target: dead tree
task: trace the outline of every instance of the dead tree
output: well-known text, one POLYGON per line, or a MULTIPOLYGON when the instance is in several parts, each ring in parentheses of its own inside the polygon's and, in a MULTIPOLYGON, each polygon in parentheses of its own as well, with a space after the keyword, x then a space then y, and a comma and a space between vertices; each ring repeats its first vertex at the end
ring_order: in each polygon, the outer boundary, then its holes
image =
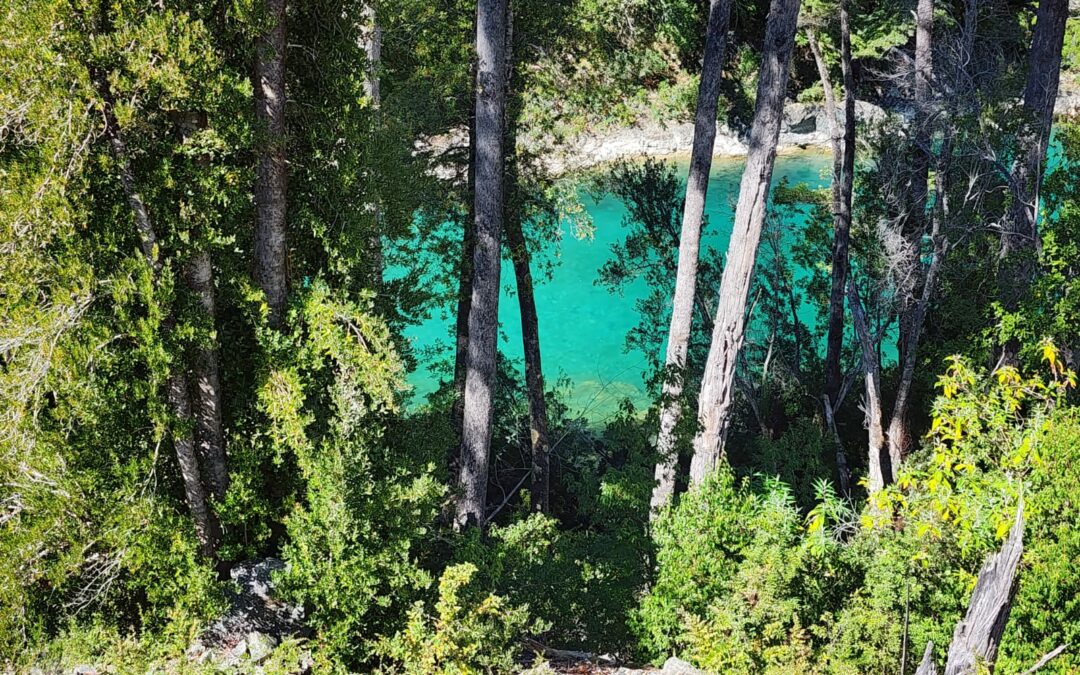
MULTIPOLYGON (((944 675, 972 675, 978 672, 992 672, 999 645, 1008 620, 1016 585, 1016 577, 1023 551, 1023 532, 1024 528, 1023 505, 1022 501, 1018 507, 1014 522, 1007 537, 998 551, 988 556, 980 572, 964 618, 956 625, 948 651, 944 675)), ((936 668, 932 660, 932 645, 928 645, 916 675, 936 675, 936 668)))

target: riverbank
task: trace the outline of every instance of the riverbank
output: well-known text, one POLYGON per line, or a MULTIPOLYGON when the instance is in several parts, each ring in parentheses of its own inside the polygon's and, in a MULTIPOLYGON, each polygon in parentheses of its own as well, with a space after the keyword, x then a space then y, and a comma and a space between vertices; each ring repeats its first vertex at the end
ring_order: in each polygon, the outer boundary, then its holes
MULTIPOLYGON (((593 132, 584 132, 569 140, 557 144, 551 139, 524 139, 532 147, 550 148, 541 159, 550 173, 559 175, 622 159, 641 157, 669 157, 689 154, 692 149, 694 126, 692 121, 659 121, 645 119, 628 126, 593 132)), ((777 152, 787 153, 810 149, 829 149, 830 137, 823 104, 790 103, 786 106, 777 152)), ((457 178, 457 172, 448 165, 440 164, 438 159, 450 151, 459 154, 469 147, 466 127, 457 127, 446 133, 417 139, 414 152, 432 157, 433 171, 441 178, 451 180, 457 178)), ((718 122, 713 156, 732 158, 746 156, 748 149, 746 133, 718 122)), ((889 113, 879 106, 859 100, 856 104, 856 118, 862 123, 883 121, 889 113)))

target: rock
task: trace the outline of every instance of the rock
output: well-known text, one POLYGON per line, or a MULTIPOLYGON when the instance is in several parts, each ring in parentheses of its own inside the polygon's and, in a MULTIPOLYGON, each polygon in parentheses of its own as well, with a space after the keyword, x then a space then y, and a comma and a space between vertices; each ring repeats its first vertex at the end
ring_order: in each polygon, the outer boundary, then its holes
POLYGON ((246 640, 248 655, 249 659, 256 663, 260 663, 270 655, 278 644, 278 640, 271 636, 258 632, 252 632, 247 635, 246 640))
POLYGON ((72 675, 98 675, 98 670, 92 666, 86 665, 76 665, 72 671, 72 675))
POLYGON ((274 598, 272 573, 285 568, 281 560, 270 558, 242 563, 233 568, 230 576, 236 587, 229 595, 229 608, 224 615, 211 624, 185 652, 189 661, 201 664, 211 661, 226 667, 236 666, 245 657, 256 663, 265 660, 284 637, 307 636, 309 632, 303 623, 303 608, 274 598))
POLYGON ((699 670, 687 662, 675 657, 670 657, 665 663, 661 672, 664 675, 705 675, 704 671, 699 670))

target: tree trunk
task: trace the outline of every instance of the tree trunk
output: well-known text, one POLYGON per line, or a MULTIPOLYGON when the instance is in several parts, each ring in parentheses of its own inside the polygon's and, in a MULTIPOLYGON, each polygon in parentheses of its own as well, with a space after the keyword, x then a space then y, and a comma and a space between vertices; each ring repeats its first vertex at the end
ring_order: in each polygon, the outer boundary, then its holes
POLYGON ((219 527, 215 516, 211 510, 202 480, 196 451, 192 439, 190 426, 192 418, 191 404, 187 387, 187 378, 181 373, 175 372, 169 376, 167 383, 167 399, 174 418, 171 425, 174 445, 184 486, 187 503, 192 514, 198 541, 203 555, 212 558, 216 555, 216 548, 219 535, 219 527))
POLYGON ((877 351, 877 341, 872 338, 862 304, 854 284, 848 282, 849 305, 860 344, 865 382, 865 395, 864 410, 868 434, 868 490, 871 496, 893 481, 893 470, 887 452, 882 419, 882 401, 880 363, 877 351))
MULTIPOLYGON (((462 427, 468 354, 468 324, 471 304, 472 284, 472 263, 475 252, 475 198, 476 156, 476 109, 473 105, 469 111, 467 124, 468 132, 468 159, 466 189, 467 213, 463 224, 462 245, 458 270, 458 296, 455 329, 454 399, 451 409, 451 423, 460 443, 462 427)), ((476 98, 476 63, 475 58, 470 67, 473 85, 473 98, 476 98)))
MULTIPOLYGON (((1059 81, 1065 29, 1069 8, 1069 0, 1040 0, 1033 35, 1023 105, 1027 118, 1017 138, 1016 159, 1011 170, 1010 183, 1012 200, 1002 231, 999 282, 1000 299, 1006 311, 1016 311, 1027 294, 1036 272, 1036 258, 1038 246, 1037 222, 1041 185, 1059 81)), ((1014 340, 1004 346, 1005 362, 1016 363, 1019 346, 1014 340)))
POLYGON ((657 451, 660 458, 655 468, 656 484, 652 492, 650 518, 654 517, 669 502, 674 491, 678 454, 676 443, 676 428, 683 411, 682 393, 696 294, 696 279, 702 223, 716 134, 718 102, 722 77, 722 69, 732 0, 711 0, 697 105, 692 153, 685 198, 678 257, 678 266, 665 360, 657 451))
POLYGON ((965 616, 955 627, 943 675, 972 675, 977 672, 992 672, 997 650, 1009 616, 1015 589, 1016 575, 1023 551, 1023 533, 1024 527, 1023 506, 1021 502, 1012 527, 1000 550, 988 557, 981 570, 965 616))
POLYGON ((702 428, 695 437, 690 476, 692 483, 700 483, 721 458, 730 424, 732 396, 737 355, 744 338, 746 304, 766 209, 783 110, 800 0, 773 0, 768 18, 748 155, 741 183, 729 247, 721 282, 717 312, 699 400, 698 418, 702 428))
POLYGON ((254 278, 265 293, 270 312, 270 324, 280 326, 284 318, 287 302, 287 243, 286 220, 287 170, 285 151, 286 135, 285 112, 285 53, 286 49, 285 0, 265 0, 265 7, 271 26, 258 42, 254 87, 255 111, 264 136, 260 144, 255 188, 256 226, 254 241, 254 278))
POLYGON ((948 202, 947 179, 953 148, 951 133, 946 133, 946 137, 942 143, 934 178, 935 195, 930 236, 933 248, 930 263, 926 271, 920 296, 907 312, 907 338, 901 342, 904 350, 900 355, 900 366, 901 372, 887 435, 888 450, 894 476, 907 453, 910 440, 908 425, 908 409, 925 317, 933 295, 937 277, 947 246, 942 233, 948 213, 948 202))
POLYGON ((493 415, 493 397, 496 378, 500 254, 504 201, 503 186, 506 79, 506 30, 508 0, 479 0, 477 10, 476 148, 475 205, 475 253, 473 259, 472 291, 468 325, 468 345, 462 430, 460 491, 455 524, 459 527, 484 524, 488 465, 493 415))
MULTIPOLYGON (((175 367, 167 381, 167 402, 173 417, 170 428, 189 507, 202 553, 208 557, 215 557, 219 530, 217 520, 208 503, 199 468, 191 431, 192 416, 186 377, 175 367)), ((152 271, 155 283, 159 282, 161 267, 158 248, 158 240, 149 211, 137 188, 125 141, 113 111, 113 101, 108 81, 104 73, 92 70, 91 75, 102 98, 102 111, 105 122, 105 133, 119 169, 122 188, 134 218, 142 252, 152 271)), ((163 330, 170 331, 174 320, 170 312, 163 324, 163 330)))
MULTIPOLYGON (((219 373, 219 357, 215 333, 210 344, 200 345, 196 353, 193 376, 195 389, 194 410, 196 444, 209 491, 219 503, 224 501, 229 482, 222 425, 222 392, 219 373)), ((210 327, 215 330, 216 312, 212 266, 210 253, 204 249, 194 254, 185 271, 187 284, 196 297, 210 327)))
MULTIPOLYGON (((914 118, 912 136, 914 145, 909 189, 910 209, 902 218, 902 233, 907 247, 914 252, 918 252, 922 235, 926 230, 929 170, 932 160, 932 133, 931 86, 933 79, 933 0, 918 0, 916 10, 916 36, 914 60, 914 118)), ((912 299, 905 295, 900 300, 898 353, 902 355, 909 351, 908 342, 912 336, 912 314, 914 310, 912 299)))
POLYGON ((845 321, 844 306, 849 264, 848 259, 852 213, 856 124, 854 82, 851 52, 851 42, 847 0, 841 0, 840 7, 841 41, 841 62, 844 84, 845 101, 843 134, 840 138, 838 114, 826 65, 815 42, 811 42, 826 95, 828 114, 832 127, 834 161, 833 168, 833 207, 834 233, 831 263, 831 281, 825 371, 825 386, 826 406, 837 407, 843 378, 841 364, 845 321))
POLYGON ((915 675, 938 675, 936 665, 933 660, 933 642, 929 641, 925 648, 923 656, 915 672, 915 675))
POLYGON ((509 217, 506 222, 507 236, 514 268, 521 319, 527 391, 529 406, 532 467, 532 508, 543 513, 549 512, 550 443, 549 439, 537 315, 530 266, 530 257, 519 219, 509 217))
MULTIPOLYGON (((380 81, 382 38, 382 33, 376 0, 365 0, 361 6, 360 42, 366 57, 363 82, 363 89, 373 112, 374 126, 377 134, 381 126, 381 100, 380 81)), ((380 196, 376 194, 370 206, 373 218, 374 229, 369 238, 370 284, 377 289, 382 286, 383 278, 384 258, 382 248, 382 212, 380 196)))

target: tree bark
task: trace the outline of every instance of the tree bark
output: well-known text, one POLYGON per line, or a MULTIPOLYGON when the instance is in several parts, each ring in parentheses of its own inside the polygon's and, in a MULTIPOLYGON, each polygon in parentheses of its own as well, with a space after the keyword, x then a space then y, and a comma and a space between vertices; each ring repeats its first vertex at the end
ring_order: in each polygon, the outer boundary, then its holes
POLYGON ((827 111, 832 127, 834 161, 833 168, 833 209, 834 231, 831 265, 831 281, 825 369, 825 387, 826 405, 833 407, 837 405, 843 378, 841 362, 845 321, 844 306, 849 264, 850 228, 851 230, 856 127, 854 81, 851 51, 851 42, 847 0, 840 0, 841 58, 845 97, 843 133, 841 138, 837 109, 827 68, 811 32, 810 40, 826 95, 827 111))
MULTIPOLYGON (((192 417, 186 377, 175 367, 167 380, 167 402, 173 418, 170 429, 185 489, 185 493, 202 553, 208 557, 215 557, 219 528, 215 515, 209 506, 199 467, 191 430, 192 417)), ((105 122, 105 133, 119 170, 123 192, 134 217, 141 250, 152 272, 155 284, 160 281, 161 265, 156 234, 149 210, 137 189, 134 173, 131 167, 126 143, 113 111, 114 104, 108 81, 104 73, 92 69, 91 74, 102 100, 102 111, 105 122)), ((171 331, 174 320, 171 311, 162 325, 166 331, 171 331)))
POLYGON ((1017 572, 1023 551, 1023 533, 1024 527, 1023 506, 1021 502, 1014 523, 1000 550, 988 557, 981 570, 965 616, 955 627, 943 675, 971 675, 977 672, 992 672, 998 647, 1008 619, 1014 595, 1017 572))
MULTIPOLYGON (((466 181, 466 191, 467 213, 463 223, 462 244, 458 270, 458 293, 455 332, 454 398, 451 409, 451 423, 460 443, 462 427, 468 354, 469 317, 471 304, 472 284, 472 263, 475 252, 475 216, 476 138, 476 108, 474 104, 470 109, 467 122, 468 136, 468 161, 466 181)), ((473 85, 473 99, 476 99, 476 59, 470 65, 473 85)))
POLYGON ((717 312, 699 400, 698 418, 701 428, 695 438, 690 475, 692 484, 700 483, 721 458, 730 424, 733 385, 738 352, 744 339, 746 302, 765 216, 783 110, 800 0, 772 0, 768 18, 747 162, 743 173, 726 263, 722 276, 717 312))
POLYGON ((475 207, 475 253, 473 259, 472 291, 468 327, 468 346, 462 430, 460 492, 455 523, 458 528, 484 524, 496 368, 500 261, 500 243, 503 226, 504 196, 503 174, 504 160, 506 49, 508 0, 479 0, 477 10, 476 148, 475 207))
POLYGON ((190 428, 192 413, 186 378, 182 373, 175 372, 167 379, 167 399, 174 419, 171 426, 175 451, 180 469, 187 502, 192 515, 201 552, 209 558, 215 557, 219 531, 216 517, 211 510, 203 483, 190 428))
POLYGON ((550 447, 537 315, 530 266, 530 257, 519 219, 511 217, 506 220, 507 237, 514 268, 521 319, 527 392, 530 418, 530 438, 532 463, 531 494, 533 510, 545 513, 549 512, 550 447))
POLYGON ((865 382, 865 392, 864 411, 868 433, 868 490, 871 496, 893 481, 893 471, 887 451, 882 419, 882 402, 880 365, 877 349, 877 342, 870 334, 868 323, 860 298, 854 284, 848 282, 849 305, 860 344, 865 382))
MULTIPOLYGON (((381 127, 381 95, 380 82, 382 39, 382 32, 376 0, 365 0, 361 6, 360 42, 365 54, 363 89, 371 107, 376 134, 381 127)), ((384 257, 382 249, 382 212, 380 196, 376 194, 370 205, 373 218, 374 229, 369 238, 370 282, 376 289, 383 285, 384 257)))
MULTIPOLYGON (((1069 0, 1039 0, 1029 59, 1029 66, 1023 98, 1023 109, 1027 118, 1017 138, 1016 156, 1009 181, 1012 199, 1003 227, 1000 253, 999 292, 1003 307, 1010 312, 1018 310, 1035 277, 1038 246, 1037 222, 1041 185, 1058 87, 1065 30, 1069 9, 1069 0)), ((1019 345, 1013 340, 1004 346, 1005 363, 1016 363, 1019 345)))
POLYGON ((694 138, 684 206, 683 220, 679 243, 678 266, 665 359, 657 450, 660 459, 655 468, 656 484, 652 492, 650 518, 654 518, 670 500, 674 492, 678 453, 676 445, 676 428, 683 412, 683 384, 691 332, 696 294, 696 280, 702 224, 716 134, 718 104, 731 5, 731 0, 711 0, 695 120, 694 138))
MULTIPOLYGON (((911 129, 912 144, 911 169, 907 186, 908 210, 901 215, 902 231, 906 246, 913 251, 917 251, 922 234, 926 230, 929 170, 932 160, 931 140, 932 136, 931 84, 933 79, 933 0, 918 0, 916 4, 916 37, 914 55, 914 118, 911 129)), ((912 299, 905 295, 900 298, 897 351, 900 355, 907 352, 907 343, 911 330, 912 299)))
POLYGON ((270 26, 257 45, 254 91, 256 117, 262 126, 263 139, 258 148, 258 163, 255 187, 256 225, 254 240, 254 278, 266 295, 271 325, 280 326, 286 310, 288 287, 286 211, 287 184, 285 102, 285 53, 286 49, 285 0, 264 0, 270 26))
MULTIPOLYGON (((194 403, 195 435, 197 448, 209 491, 219 503, 224 501, 229 482, 222 424, 222 392, 219 373, 219 357, 215 332, 210 344, 199 346, 196 352, 193 375, 195 392, 194 403)), ((212 266, 210 253, 204 249, 195 253, 185 271, 187 285, 196 297, 210 327, 214 331, 216 322, 216 308, 212 266)))

